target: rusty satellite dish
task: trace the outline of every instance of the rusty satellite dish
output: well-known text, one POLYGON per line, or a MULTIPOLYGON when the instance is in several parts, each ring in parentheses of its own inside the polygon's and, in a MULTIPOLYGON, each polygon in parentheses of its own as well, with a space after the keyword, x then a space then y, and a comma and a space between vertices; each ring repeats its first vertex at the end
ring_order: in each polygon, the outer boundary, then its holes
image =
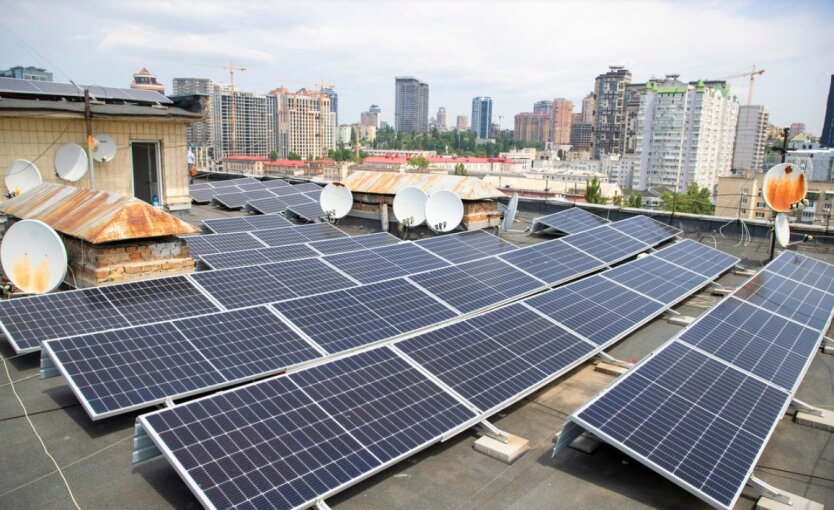
POLYGON ((14 286, 27 293, 41 294, 51 291, 58 287, 65 278, 67 267, 67 253, 61 238, 49 225, 37 220, 21 220, 12 225, 6 233, 0 246, 0 262, 5 273, 14 286))
POLYGON ((808 187, 804 172, 797 165, 783 163, 773 167, 765 174, 762 185, 763 195, 766 205, 777 213, 774 222, 774 234, 776 239, 782 247, 787 247, 790 239, 790 232, 788 219, 784 212, 804 205, 808 187))
POLYGON ((8 165, 5 171, 5 184, 10 196, 17 196, 39 185, 42 181, 41 173, 33 163, 27 160, 21 159, 17 159, 8 165))
POLYGON ((352 193, 348 187, 341 183, 337 182, 333 182, 326 185, 321 192, 319 201, 322 209, 330 219, 338 219, 344 217, 349 213, 353 205, 353 198, 352 193))
POLYGON ((440 233, 450 232, 455 229, 462 222, 464 213, 464 207, 462 201, 455 192, 448 190, 442 190, 434 192, 430 195, 426 202, 426 208, 425 215, 427 225, 434 231, 440 233))

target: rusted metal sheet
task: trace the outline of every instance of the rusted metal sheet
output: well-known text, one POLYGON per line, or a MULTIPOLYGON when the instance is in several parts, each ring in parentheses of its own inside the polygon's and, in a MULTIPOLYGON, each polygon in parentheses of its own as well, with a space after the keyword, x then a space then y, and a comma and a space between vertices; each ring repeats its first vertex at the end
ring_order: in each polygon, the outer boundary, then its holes
POLYGON ((344 183, 354 193, 366 193, 388 195, 394 195, 403 188, 411 186, 418 187, 428 194, 442 190, 452 190, 463 200, 477 200, 499 198, 505 196, 492 185, 485 182, 479 178, 449 175, 385 172, 355 171, 348 176, 344 183))
POLYGON ((0 212, 22 219, 36 219, 42 221, 57 231, 95 244, 113 241, 175 235, 200 232, 199 230, 185 222, 134 197, 50 183, 42 183, 37 187, 0 205, 0 212))

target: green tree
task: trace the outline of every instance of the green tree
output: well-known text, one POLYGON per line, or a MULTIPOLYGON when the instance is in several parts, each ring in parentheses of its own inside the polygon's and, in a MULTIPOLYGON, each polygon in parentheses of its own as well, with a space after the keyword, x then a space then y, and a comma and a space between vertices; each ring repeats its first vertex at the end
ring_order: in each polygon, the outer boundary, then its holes
POLYGON ((417 167, 421 172, 425 172, 428 168, 430 164, 429 160, 423 156, 416 156, 408 159, 408 164, 412 166, 417 167))
POLYGON ((661 197, 660 209, 678 212, 707 215, 713 215, 714 206, 711 202, 711 194, 709 188, 699 188, 696 183, 691 183, 688 187, 686 192, 664 192, 661 197))
POLYGON ((635 193, 631 193, 628 198, 626 204, 627 207, 636 208, 642 208, 642 195, 635 193))
POLYGON ((454 171, 454 175, 463 176, 467 176, 467 171, 465 166, 463 163, 459 163, 455 165, 454 171))
POLYGON ((616 192, 612 199, 612 204, 617 207, 622 207, 623 203, 623 196, 617 193, 616 192))
POLYGON ((600 204, 604 203, 602 196, 600 183, 597 177, 595 176, 589 181, 587 181, 586 186, 584 197, 587 203, 596 204, 600 204))
POLYGON ((297 161, 302 159, 301 156, 294 152, 289 152, 288 157, 289 160, 295 160, 297 161))
POLYGON ((273 150, 269 153, 268 157, 270 161, 275 161, 278 159, 278 155, 277 151, 273 150))

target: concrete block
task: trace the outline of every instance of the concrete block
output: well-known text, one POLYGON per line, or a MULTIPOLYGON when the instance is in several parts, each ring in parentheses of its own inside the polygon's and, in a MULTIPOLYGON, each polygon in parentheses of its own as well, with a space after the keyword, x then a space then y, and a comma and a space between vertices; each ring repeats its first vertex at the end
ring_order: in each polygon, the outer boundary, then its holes
POLYGON ((782 494, 789 497, 791 505, 777 501, 766 496, 760 497, 755 508, 758 510, 824 510, 824 505, 801 497, 785 491, 780 491, 782 494))
POLYGON ((712 287, 710 292, 714 295, 723 296, 725 296, 733 292, 736 289, 729 287, 712 287))
POLYGON ((617 377, 625 373, 627 370, 626 368, 604 362, 599 362, 595 367, 595 371, 597 371, 609 375, 617 377))
POLYGON ((666 317, 669 323, 682 326, 687 326, 694 322, 695 318, 690 316, 676 315, 673 314, 666 317))
POLYGON ((834 433, 834 412, 823 412, 822 416, 815 415, 797 411, 795 415, 795 419, 798 424, 809 426, 834 433))
POLYGON ((508 464, 511 464, 523 455, 529 448, 529 440, 510 434, 505 433, 508 439, 507 444, 487 436, 483 436, 474 442, 474 448, 475 450, 490 457, 508 464))
POLYGON ((826 354, 834 354, 834 346, 829 346, 827 345, 823 347, 823 353, 826 354))
POLYGON ((593 454, 598 448, 600 444, 600 441, 583 433, 570 444, 569 447, 576 450, 589 455, 593 454))

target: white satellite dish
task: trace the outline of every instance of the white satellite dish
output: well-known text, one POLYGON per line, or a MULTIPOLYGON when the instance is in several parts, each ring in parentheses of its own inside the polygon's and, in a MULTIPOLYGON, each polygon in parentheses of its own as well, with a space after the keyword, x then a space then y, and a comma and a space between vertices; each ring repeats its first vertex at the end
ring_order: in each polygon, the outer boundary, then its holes
POLYGON ((17 159, 7 166, 5 173, 5 184, 10 195, 17 196, 37 186, 43 181, 39 170, 33 163, 27 160, 17 159))
POLYGON ((55 155, 55 168, 59 177, 65 180, 73 182, 77 181, 83 177, 87 172, 88 162, 86 151, 78 144, 65 144, 60 147, 55 155))
POLYGON ((774 222, 774 229, 777 240, 782 247, 787 247, 790 241, 790 233, 788 217, 783 213, 777 213, 774 222))
POLYGON ((503 231, 507 232, 511 229, 517 210, 519 198, 517 193, 514 193, 511 198, 505 212, 501 227, 503 231))
POLYGON ((112 160, 115 156, 117 149, 114 139, 108 135, 102 134, 94 135, 93 160, 100 162, 107 162, 112 160))
POLYGON ((424 191, 417 187, 410 186, 402 189, 395 195, 393 202, 393 213, 398 222, 402 225, 406 225, 411 228, 421 225, 426 221, 426 203, 428 198, 424 191))
POLYGON ((338 219, 347 215, 350 211, 353 205, 353 197, 349 188, 343 184, 338 182, 333 182, 326 185, 322 190, 320 196, 320 205, 322 209, 329 218, 338 219))
POLYGON ((67 252, 60 237, 49 225, 37 220, 21 220, 11 226, 7 231, 0 246, 0 262, 5 273, 14 286, 25 292, 38 294, 48 292, 59 286, 64 279, 67 267, 67 252))
POLYGON ((427 200, 425 216, 427 225, 433 230, 440 233, 449 232, 457 228, 463 218, 464 210, 463 203, 456 193, 448 190, 441 190, 433 193, 427 200))

